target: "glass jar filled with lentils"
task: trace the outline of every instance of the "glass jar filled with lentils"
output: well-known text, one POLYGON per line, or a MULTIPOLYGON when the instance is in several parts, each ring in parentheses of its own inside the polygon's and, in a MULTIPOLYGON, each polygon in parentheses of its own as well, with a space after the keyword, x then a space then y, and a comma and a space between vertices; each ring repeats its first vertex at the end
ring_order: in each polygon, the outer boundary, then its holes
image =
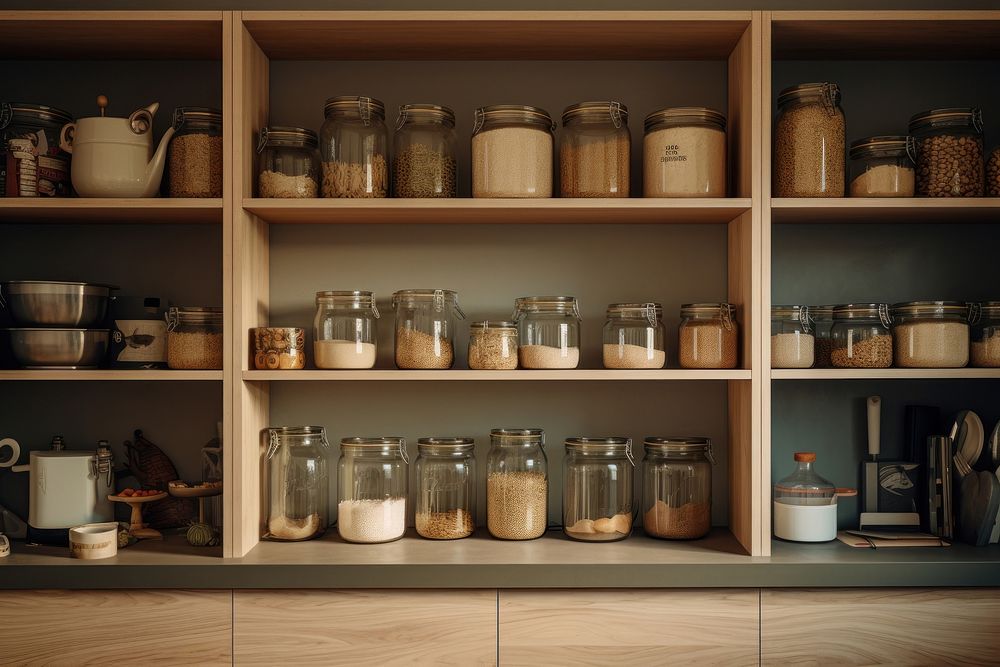
POLYGON ((631 138, 628 126, 628 111, 626 106, 616 101, 584 102, 567 107, 562 116, 564 130, 560 146, 560 170, 561 196, 568 197, 612 198, 629 196, 630 168, 630 146, 631 138))
POLYGON ((982 111, 976 108, 945 108, 925 111, 915 115, 910 119, 909 130, 916 143, 917 172, 916 187, 918 196, 935 197, 981 197, 984 193, 984 159, 982 111))
POLYGON ((775 131, 774 164, 774 196, 779 197, 843 197, 845 192, 845 117, 840 105, 841 95, 838 85, 831 83, 805 83, 782 90, 777 99, 778 110, 775 131))
POLYGON ((892 366, 893 352, 890 312, 887 304, 869 303, 871 304, 848 304, 835 307, 833 311, 832 344, 831 361, 834 368, 888 368, 892 366))
POLYGON ((393 191, 395 197, 406 198, 452 198, 456 196, 455 121, 454 111, 446 107, 428 104, 409 104, 400 106, 394 137, 394 158, 393 191))

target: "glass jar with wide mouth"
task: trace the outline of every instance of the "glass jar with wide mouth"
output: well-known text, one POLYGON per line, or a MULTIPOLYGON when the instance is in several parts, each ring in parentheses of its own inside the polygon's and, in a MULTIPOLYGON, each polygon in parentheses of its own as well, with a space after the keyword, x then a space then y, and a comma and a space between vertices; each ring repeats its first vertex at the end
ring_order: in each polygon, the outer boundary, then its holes
POLYGON ((833 311, 832 344, 831 359, 833 367, 844 368, 888 368, 892 366, 893 356, 893 344, 890 312, 888 304, 872 303, 868 304, 849 304, 837 306, 833 311))
POLYGON ((724 303, 700 303, 682 304, 680 312, 681 321, 679 327, 679 363, 682 368, 699 369, 735 369, 738 362, 739 328, 736 318, 736 308, 732 304, 724 303))
POLYGON ((452 198, 456 196, 457 170, 455 152, 455 114, 449 107, 426 104, 408 104, 400 106, 394 136, 394 152, 393 192, 395 197, 406 198, 452 198))
POLYGON ((915 301, 893 304, 892 309, 894 352, 895 366, 906 368, 957 368, 966 366, 969 360, 969 342, 970 332, 968 303, 954 301, 915 301))
POLYGON ((173 124, 176 131, 170 141, 167 173, 170 197, 214 198, 222 196, 223 173, 223 157, 222 114, 220 110, 203 107, 180 107, 174 110, 173 124))
POLYGON ((849 153, 851 165, 850 197, 913 197, 915 192, 915 143, 912 137, 904 136, 872 136, 852 142, 849 153))
POLYGON ((508 321, 481 321, 470 324, 468 355, 468 365, 471 370, 515 370, 518 366, 518 329, 515 323, 508 321))
POLYGON ((329 446, 324 428, 319 426, 267 428, 268 442, 265 457, 265 523, 264 539, 284 541, 299 541, 313 538, 322 534, 328 524, 328 502, 329 490, 328 465, 329 446))
POLYGON ((810 319, 808 305, 778 305, 771 308, 771 368, 811 368, 815 357, 815 340, 810 319))
POLYGON ((984 195, 984 156, 982 111, 977 108, 944 108, 928 110, 917 114, 910 119, 909 132, 914 138, 916 146, 916 191, 919 196, 934 197, 980 197, 984 195))
POLYGON ((580 354, 580 324, 581 318, 576 298, 569 296, 537 296, 516 298, 512 320, 517 323, 519 332, 519 362, 521 367, 527 369, 573 369, 578 366, 580 354))
POLYGON ((603 366, 609 369, 660 369, 666 364, 665 342, 665 332, 662 320, 662 305, 654 302, 610 304, 607 309, 607 320, 603 329, 603 366))
POLYGON ((418 439, 418 456, 416 462, 417 492, 415 522, 417 533, 425 539, 457 539, 471 536, 475 529, 476 495, 477 480, 475 458, 475 440, 470 437, 434 437, 418 439))
POLYGON ((455 318, 465 319, 465 315, 458 304, 457 293, 451 290, 431 289, 400 290, 393 294, 392 304, 395 315, 395 363, 399 369, 450 369, 454 362, 455 318))
POLYGON ((806 83, 787 88, 779 94, 777 102, 777 118, 775 126, 774 167, 774 197, 843 197, 845 192, 845 118, 840 106, 841 94, 839 87, 832 83, 806 83))
POLYGON ((600 198, 629 197, 630 188, 630 153, 631 137, 628 125, 628 111, 626 106, 617 101, 580 102, 567 108, 562 115, 563 131, 560 146, 560 184, 562 197, 600 198))
POLYGON ((314 198, 318 197, 320 164, 316 132, 308 129, 292 127, 273 126, 263 128, 260 132, 256 149, 259 156, 257 191, 259 198, 314 198))
POLYGON ((320 291, 315 294, 316 312, 314 320, 314 362, 318 369, 369 369, 375 366, 377 355, 377 320, 380 316, 372 291, 320 291))
POLYGON ((385 437, 352 437, 342 439, 340 445, 341 452, 338 467, 338 514, 337 523, 339 535, 346 541, 356 543, 378 543, 396 540, 403 536, 406 528, 406 510, 408 482, 408 458, 404 438, 395 436, 385 437))
POLYGON ((223 366, 223 309, 216 307, 201 307, 181 306, 169 308, 166 316, 167 326, 167 364, 169 368, 181 370, 221 370, 223 366))
POLYGON ((705 107, 677 107, 654 111, 645 118, 644 155, 644 169, 643 176, 645 197, 726 197, 727 159, 726 118, 722 113, 705 107))
POLYGON ((74 120, 69 112, 52 107, 34 104, 0 102, 0 197, 67 197, 72 195, 70 165, 72 156, 61 148, 60 135, 63 127, 74 120))
POLYGON ((572 539, 597 542, 622 540, 630 535, 634 516, 634 505, 632 440, 624 437, 590 438, 578 437, 566 439, 563 472, 563 524, 565 534, 572 539))
POLYGON ((654 537, 668 539, 696 539, 704 536, 711 530, 712 468, 714 461, 710 439, 702 437, 649 437, 644 440, 645 456, 642 463, 643 489, 643 523, 645 534, 654 537))
POLYGON ((553 193, 553 134, 556 126, 547 112, 537 107, 522 105, 495 105, 476 109, 471 147, 472 197, 477 198, 550 198, 553 193))
POLYGON ((325 105, 325 119, 320 132, 320 146, 322 157, 322 197, 327 198, 383 198, 388 196, 389 186, 388 136, 385 124, 385 106, 380 100, 364 96, 339 96, 329 98, 325 105))
POLYGON ((1000 368, 1000 301, 987 301, 973 305, 970 319, 972 324, 971 335, 971 366, 985 368, 1000 368))
POLYGON ((829 368, 833 367, 832 358, 833 341, 832 337, 834 305, 819 305, 817 306, 808 306, 808 310, 814 338, 814 368, 829 368))
POLYGON ((491 446, 487 462, 487 523, 490 534, 495 538, 513 540, 528 540, 541 537, 547 528, 548 499, 548 465, 544 449, 544 431, 540 429, 504 429, 491 429, 491 446))

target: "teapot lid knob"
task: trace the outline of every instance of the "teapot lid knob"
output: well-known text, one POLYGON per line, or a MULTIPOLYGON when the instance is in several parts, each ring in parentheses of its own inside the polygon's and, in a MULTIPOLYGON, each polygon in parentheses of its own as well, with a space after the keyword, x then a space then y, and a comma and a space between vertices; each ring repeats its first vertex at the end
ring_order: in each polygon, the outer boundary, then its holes
POLYGON ((97 96, 97 106, 99 107, 101 116, 104 118, 106 109, 109 103, 109 100, 107 96, 102 94, 97 96))

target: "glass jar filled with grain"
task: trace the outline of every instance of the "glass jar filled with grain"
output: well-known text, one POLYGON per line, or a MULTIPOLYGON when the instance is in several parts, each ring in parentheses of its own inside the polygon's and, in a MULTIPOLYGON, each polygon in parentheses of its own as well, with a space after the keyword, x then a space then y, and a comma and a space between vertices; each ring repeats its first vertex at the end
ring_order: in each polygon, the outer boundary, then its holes
POLYGON ((495 105, 476 109, 471 145, 472 193, 473 198, 547 198, 553 195, 553 134, 556 126, 547 112, 537 107, 517 105, 495 105))
POLYGON ((972 308, 971 353, 971 366, 985 368, 1000 368, 1000 301, 988 301, 977 304, 972 308))
POLYGON ((805 83, 782 90, 777 99, 778 110, 775 128, 774 166, 774 197, 843 197, 845 192, 845 118, 840 105, 841 95, 838 85, 831 83, 805 83))
POLYGON ((176 131, 169 144, 168 170, 169 197, 214 198, 222 196, 223 164, 222 111, 201 107, 180 107, 174 110, 173 124, 176 131))
POLYGON ((1000 146, 997 146, 992 152, 986 164, 985 170, 986 174, 986 190, 987 196, 994 197, 1000 196, 1000 146))
POLYGON ((458 304, 457 293, 451 290, 431 289, 413 289, 394 292, 392 298, 392 305, 395 315, 395 363, 399 369, 447 369, 452 367, 454 360, 455 318, 465 319, 465 315, 458 304))
POLYGON ((633 477, 634 463, 631 439, 623 437, 593 438, 578 437, 566 439, 563 475, 563 530, 568 537, 582 541, 601 542, 625 539, 631 532, 634 513, 633 500, 633 477))
POLYGON ((700 107, 664 108, 650 113, 645 119, 645 133, 643 145, 644 159, 644 197, 725 197, 727 168, 726 119, 723 114, 712 109, 700 107))
POLYGON ((814 339, 814 368, 829 368, 833 367, 832 358, 832 351, 833 347, 832 332, 834 322, 833 313, 835 305, 819 305, 817 306, 808 306, 809 315, 812 327, 814 339))
POLYGON ((849 153, 851 165, 850 197, 913 197, 915 192, 915 143, 912 137, 904 136, 872 136, 852 142, 849 153))
POLYGON ((682 368, 699 369, 735 369, 738 362, 739 328, 736 318, 736 307, 728 303, 692 303, 682 305, 680 312, 681 321, 679 327, 679 363, 682 368))
POLYGON ((369 369, 375 366, 377 355, 377 321, 380 316, 372 291, 319 291, 315 295, 316 310, 314 321, 314 362, 318 369, 369 369))
POLYGON ((400 106, 394 137, 394 158, 393 191, 395 197, 406 198, 452 198, 456 196, 455 114, 450 108, 428 104, 408 104, 400 106))
POLYGON ((470 328, 468 354, 468 364, 470 369, 477 370, 515 370, 518 366, 518 331, 517 326, 514 322, 506 321, 480 321, 471 323, 470 328))
POLYGON ((871 303, 840 305, 834 308, 833 315, 831 363, 834 368, 888 368, 892 366, 893 350, 890 310, 887 304, 871 303))
POLYGON ((666 539, 695 539, 705 536, 711 530, 712 468, 714 461, 710 439, 702 437, 649 437, 644 440, 645 456, 642 463, 643 488, 642 495, 643 525, 646 535, 666 539))
POLYGON ((808 305, 778 305, 771 308, 771 368, 809 368, 813 366, 815 355, 815 340, 810 319, 808 305))
POLYGON ((260 132, 256 149, 259 154, 259 167, 257 185, 257 195, 263 198, 313 198, 318 197, 320 164, 316 133, 310 129, 282 126, 264 127, 260 132))
POLYGON ((487 525, 490 533, 494 538, 512 540, 528 540, 541 537, 547 528, 548 497, 548 464, 544 449, 544 431, 540 429, 503 429, 491 429, 491 444, 487 464, 487 525))
POLYGON ((283 541, 298 541, 310 539, 321 535, 329 523, 328 516, 328 500, 329 490, 328 465, 329 445, 324 428, 319 426, 267 428, 268 443, 264 458, 264 539, 283 541))
POLYGON ((474 449, 475 439, 468 437, 436 437, 419 439, 416 472, 418 487, 416 502, 415 524, 417 533, 425 539, 458 539, 470 536, 475 530, 476 494, 477 481, 474 449))
POLYGON ((169 368, 180 370, 219 370, 223 368, 223 309, 216 307, 183 307, 170 307, 166 315, 167 327, 167 364, 169 368))
POLYGON ((628 125, 628 111, 626 106, 616 101, 580 102, 567 108, 562 115, 563 131, 560 147, 560 180, 562 197, 600 198, 628 197, 630 189, 630 153, 631 137, 628 125))
POLYGON ((352 437, 342 439, 340 443, 341 454, 338 464, 338 531, 341 538, 351 543, 379 543, 392 541, 403 537, 406 527, 408 484, 408 457, 404 437, 352 437))
POLYGON ((924 111, 911 117, 908 132, 915 138, 917 167, 916 190, 919 196, 934 197, 980 197, 984 195, 984 156, 982 111, 977 108, 944 108, 924 111))
POLYGON ((607 319, 603 331, 603 364, 606 369, 660 369, 666 364, 666 357, 664 340, 665 332, 662 321, 663 305, 653 302, 646 303, 628 303, 610 304, 607 309, 607 319))
POLYGON ((581 318, 576 298, 569 296, 535 296, 516 298, 512 320, 518 325, 519 341, 519 362, 521 367, 527 369, 573 369, 578 366, 580 355, 580 324, 581 318))
POLYGON ((957 368, 966 366, 969 360, 969 344, 970 332, 968 303, 953 301, 914 301, 894 304, 892 308, 894 351, 894 359, 896 367, 911 368, 957 368))
POLYGON ((382 102, 374 98, 362 96, 339 96, 329 98, 325 105, 325 120, 320 131, 320 144, 322 156, 322 197, 327 198, 383 198, 388 196, 389 186, 388 138, 385 122, 385 108, 382 102))

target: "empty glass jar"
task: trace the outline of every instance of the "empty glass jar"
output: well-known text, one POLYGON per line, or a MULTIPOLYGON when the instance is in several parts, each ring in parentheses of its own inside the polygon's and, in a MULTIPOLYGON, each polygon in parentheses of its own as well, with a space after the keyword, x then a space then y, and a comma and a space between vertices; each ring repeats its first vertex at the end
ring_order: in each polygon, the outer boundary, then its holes
POLYGON ((894 360, 896 366, 906 368, 956 368, 966 366, 969 360, 969 308, 967 303, 950 301, 916 301, 892 305, 894 360))
POLYGON ((970 319, 972 324, 971 337, 971 365, 975 367, 988 368, 1000 368, 1000 301, 990 301, 977 304, 973 307, 973 313, 970 319))
POLYGON ((680 107, 662 109, 651 113, 645 118, 644 155, 644 197, 722 197, 726 196, 727 156, 726 119, 723 114, 712 109, 700 107, 680 107))
POLYGON ((645 457, 642 464, 643 486, 643 524, 646 535, 668 539, 695 539, 705 536, 711 528, 712 472, 713 459, 710 439, 699 437, 667 438, 651 437, 644 440, 645 457))
POLYGON ((515 323, 507 321, 481 321, 472 323, 470 327, 468 354, 468 364, 470 369, 477 370, 513 370, 518 368, 518 331, 515 323))
POLYGON ((497 539, 524 540, 534 539, 543 535, 547 527, 548 491, 547 459, 544 450, 544 432, 540 429, 492 429, 491 434, 491 446, 487 463, 487 523, 490 534, 497 539))
POLYGON ((515 300, 515 309, 512 319, 517 323, 519 332, 519 362, 521 367, 527 369, 572 369, 578 367, 580 354, 580 324, 581 318, 576 298, 568 296, 537 296, 533 297, 520 297, 515 300))
POLYGON ((633 469, 632 444, 630 438, 613 437, 609 438, 571 438, 566 440, 563 476, 563 522, 565 535, 583 541, 614 541, 624 539, 630 535, 634 513, 633 469))
POLYGON ((328 496, 329 492, 328 463, 329 444, 323 427, 313 426, 267 428, 268 442, 265 457, 265 528, 264 539, 291 541, 306 540, 322 534, 328 524, 328 496))
POLYGON ((845 119, 840 105, 841 95, 838 85, 831 83, 805 83, 782 90, 777 99, 778 108, 774 135, 774 196, 779 197, 843 197, 845 192, 845 119))
POLYGON ((553 195, 553 136, 555 126, 546 110, 535 107, 520 105, 495 105, 477 109, 471 144, 472 196, 476 198, 547 198, 553 195))
POLYGON ((850 304, 838 306, 833 310, 832 345, 831 358, 833 368, 891 368, 893 357, 893 347, 890 314, 888 304, 850 304))
POLYGON ((223 368, 223 309, 215 307, 183 307, 170 307, 166 316, 167 326, 167 364, 169 368, 179 370, 219 370, 223 368))
POLYGON ((408 459, 404 439, 400 437, 353 437, 340 440, 341 453, 338 465, 338 531, 342 539, 356 543, 378 543, 392 541, 403 536, 406 526, 406 511, 408 480, 408 459))
POLYGON ((325 107, 325 120, 321 129, 320 144, 322 156, 322 196, 326 198, 387 198, 389 185, 388 144, 384 104, 377 99, 361 96, 340 96, 327 99, 325 107))
POLYGON ((915 115, 910 119, 909 132, 915 138, 917 170, 916 189, 918 195, 930 197, 980 197, 984 195, 984 156, 982 111, 976 108, 944 108, 925 111, 915 115))
POLYGON ((314 359, 316 367, 322 369, 369 369, 375 365, 377 354, 377 330, 376 321, 380 317, 373 292, 368 291, 322 291, 316 293, 316 312, 314 320, 314 359))
POLYGON ((397 291, 393 294, 392 303, 395 314, 395 363, 399 369, 448 369, 454 364, 455 316, 465 320, 465 315, 458 304, 456 292, 449 290, 435 290, 418 289, 397 291))
POLYGON ((455 539, 467 537, 473 533, 475 528, 476 496, 477 482, 474 450, 475 442, 473 438, 422 438, 418 440, 418 457, 416 461, 416 473, 418 485, 415 520, 416 530, 420 536, 431 539, 455 539))
POLYGON ((616 101, 584 102, 567 107, 562 116, 563 133, 560 145, 560 180, 562 197, 612 198, 629 196, 630 174, 630 148, 631 138, 628 126, 628 111, 626 106, 616 101))
POLYGON ((679 327, 679 363, 682 368, 701 369, 734 369, 738 362, 739 328, 736 318, 736 307, 727 303, 694 303, 682 305, 680 311, 681 321, 679 327))
POLYGON ((400 106, 394 138, 394 168, 393 191, 395 197, 408 198, 450 198, 456 196, 455 121, 454 111, 446 107, 427 104, 410 104, 400 106))
POLYGON ((258 196, 264 198, 314 198, 318 196, 319 186, 320 163, 316 133, 308 129, 292 127, 273 126, 264 128, 260 132, 257 148, 259 155, 258 196))
POLYGON ((609 305, 607 311, 607 320, 603 330, 603 366, 609 369, 659 369, 665 365, 666 359, 664 339, 665 331, 662 322, 662 304, 650 302, 648 303, 622 303, 609 305))
POLYGON ((170 142, 169 149, 168 169, 169 197, 213 198, 222 196, 223 166, 222 111, 214 109, 199 107, 178 107, 174 113, 174 125, 176 131, 170 142))
POLYGON ((850 148, 851 170, 850 197, 913 197, 915 192, 915 144, 912 137, 904 136, 875 136, 853 141, 850 148))
POLYGON ((815 340, 810 320, 808 307, 803 305, 780 305, 771 307, 771 368, 809 368, 813 366, 815 350, 815 340))
POLYGON ((832 351, 833 347, 832 334, 834 305, 822 305, 818 306, 807 306, 814 336, 814 368, 832 368, 832 351))

